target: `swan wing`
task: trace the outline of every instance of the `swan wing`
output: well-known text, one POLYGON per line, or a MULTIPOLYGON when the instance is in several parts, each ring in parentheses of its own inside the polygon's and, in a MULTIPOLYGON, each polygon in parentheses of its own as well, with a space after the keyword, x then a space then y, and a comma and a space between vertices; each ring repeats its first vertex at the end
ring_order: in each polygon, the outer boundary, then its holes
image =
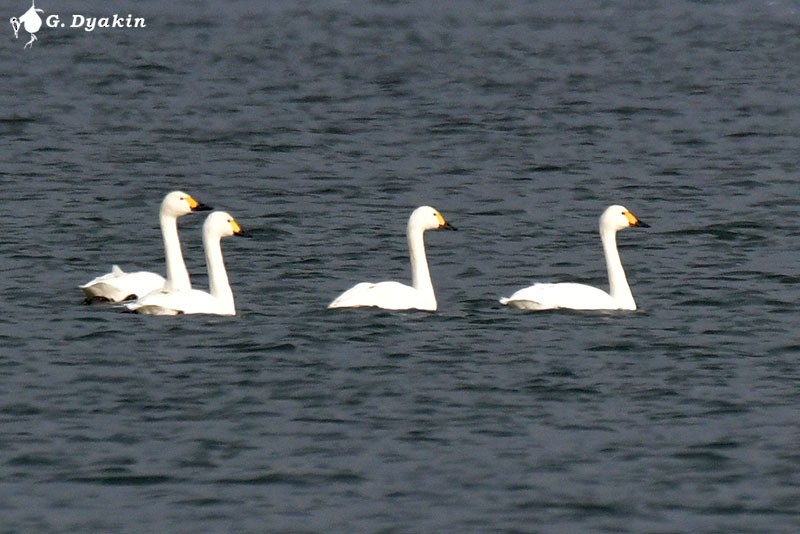
POLYGON ((115 264, 112 268, 111 272, 97 277, 88 282, 84 284, 79 286, 79 288, 83 289, 91 287, 97 284, 102 283, 108 280, 112 280, 120 277, 126 274, 119 266, 115 264))
POLYGON ((581 310, 619 309, 620 305, 605 291, 588 285, 575 283, 538 283, 519 290, 507 298, 501 298, 499 303, 520 309, 535 310, 545 310, 563 308, 581 310))
POLYGON ((96 278, 78 287, 83 290, 86 301, 103 300, 114 302, 119 302, 142 296, 162 288, 165 282, 165 278, 155 273, 143 271, 127 273, 114 264, 111 272, 96 278))
POLYGON ((392 310, 418 309, 429 311, 436 311, 436 300, 427 299, 413 287, 395 281, 386 281, 377 283, 362 282, 356 285, 339 296, 327 307, 332 308, 365 307, 377 307, 392 310))

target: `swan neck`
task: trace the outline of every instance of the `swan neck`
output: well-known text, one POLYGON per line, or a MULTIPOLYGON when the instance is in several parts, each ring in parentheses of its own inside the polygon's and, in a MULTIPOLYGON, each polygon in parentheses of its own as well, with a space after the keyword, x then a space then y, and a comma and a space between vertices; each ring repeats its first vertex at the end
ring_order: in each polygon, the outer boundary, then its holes
POLYGON ((220 239, 219 235, 210 235, 206 233, 203 238, 208 273, 209 285, 209 293, 221 302, 233 309, 234 305, 232 291, 230 287, 228 278, 223 258, 220 239))
POLYGON ((626 276, 617 247, 616 236, 616 230, 601 229, 601 240, 603 245, 609 280, 609 293, 612 298, 625 307, 635 309, 635 304, 626 276))
POLYGON ((191 288, 190 278, 183 258, 181 246, 178 235, 177 226, 177 218, 170 215, 162 214, 160 217, 160 223, 165 250, 166 264, 166 280, 165 289, 170 291, 187 290, 191 288))
POLYGON ((409 225, 407 237, 410 255, 412 274, 412 286, 418 291, 435 300, 426 254, 424 240, 424 231, 409 225))

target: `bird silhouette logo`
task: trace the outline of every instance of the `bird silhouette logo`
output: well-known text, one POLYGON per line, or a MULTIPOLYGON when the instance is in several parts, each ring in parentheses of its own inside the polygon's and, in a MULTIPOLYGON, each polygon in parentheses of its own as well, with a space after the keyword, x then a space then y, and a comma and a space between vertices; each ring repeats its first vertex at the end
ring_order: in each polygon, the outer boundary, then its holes
POLYGON ((25 44, 24 49, 31 47, 34 42, 38 40, 35 34, 38 32, 42 25, 42 19, 39 15, 39 13, 44 13, 44 11, 35 7, 35 0, 32 0, 32 5, 23 15, 18 18, 13 16, 10 20, 16 38, 18 38, 20 27, 30 34, 30 40, 25 44))

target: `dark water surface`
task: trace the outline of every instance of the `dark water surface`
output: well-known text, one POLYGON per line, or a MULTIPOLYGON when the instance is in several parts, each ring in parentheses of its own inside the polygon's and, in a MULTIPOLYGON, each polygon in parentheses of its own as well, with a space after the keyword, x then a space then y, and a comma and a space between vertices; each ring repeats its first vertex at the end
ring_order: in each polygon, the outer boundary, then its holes
MULTIPOLYGON (((3 231, 0 235, 0 532, 800 532, 800 400, 798 154, 800 143, 800 12, 794 2, 345 2, 42 2, 45 13, 145 16, 148 28, 85 31, 43 27, 30 50, 5 26, 0 67, 3 231), (136 317, 109 306, 83 306, 77 286, 118 263, 125 269, 164 270, 156 213, 163 194, 177 187, 235 215, 256 237, 222 244, 240 315, 236 317, 136 317), (496 299, 536 280, 607 284, 595 221, 611 203, 622 203, 652 226, 620 233, 621 254, 640 310, 633 313, 523 313, 499 306, 496 299), (426 203, 437 207, 460 231, 427 234, 428 253, 440 308, 436 313, 325 309, 327 302, 359 280, 409 279, 404 223, 413 208, 426 203)), ((183 247, 196 287, 207 285, 200 238, 201 214, 181 219, 183 247)), ((4 16, 20 15, 30 6, 20 0, 4 16)))

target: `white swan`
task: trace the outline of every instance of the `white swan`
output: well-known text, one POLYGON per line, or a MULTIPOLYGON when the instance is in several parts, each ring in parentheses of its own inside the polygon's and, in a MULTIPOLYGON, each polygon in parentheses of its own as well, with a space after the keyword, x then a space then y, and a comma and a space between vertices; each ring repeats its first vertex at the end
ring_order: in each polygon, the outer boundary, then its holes
POLYGON ((173 191, 165 196, 161 204, 159 215, 161 229, 165 250, 167 278, 152 272, 143 271, 127 273, 114 264, 110 273, 96 278, 79 287, 84 291, 85 302, 102 301, 118 302, 139 297, 164 287, 175 289, 189 289, 191 285, 189 275, 184 262, 177 230, 177 218, 194 212, 211 210, 211 207, 200 203, 188 194, 180 191, 173 191))
POLYGON ((233 292, 230 287, 221 249, 221 237, 235 236, 251 237, 229 213, 220 211, 209 214, 203 226, 203 242, 208 270, 209 292, 193 289, 173 291, 166 289, 156 291, 126 305, 127 309, 139 313, 157 315, 197 314, 236 315, 233 292))
POLYGON ((152 272, 143 271, 127 273, 114 264, 111 272, 96 278, 83 285, 79 286, 85 294, 85 302, 102 301, 119 302, 143 296, 153 291, 163 288, 168 288, 172 290, 190 289, 191 285, 189 275, 184 262, 177 230, 177 218, 194 212, 211 210, 211 207, 200 203, 191 196, 181 191, 173 191, 165 196, 161 204, 159 216, 166 257, 166 279, 160 275, 152 272))
POLYGON ((610 288, 609 293, 591 286, 575 283, 539 283, 519 290, 509 297, 500 299, 500 303, 517 308, 531 310, 544 310, 562 308, 581 310, 635 310, 636 306, 620 258, 616 242, 616 232, 629 227, 650 227, 623 206, 613 205, 605 210, 599 221, 600 234, 607 266, 610 288))
POLYGON ((370 306, 393 310, 416 309, 434 312, 438 308, 427 262, 423 235, 425 231, 434 229, 457 230, 453 226, 446 222, 442 215, 432 207, 424 206, 416 209, 409 218, 407 229, 407 236, 412 269, 412 286, 390 281, 375 283, 364 282, 356 285, 342 294, 329 304, 328 308, 361 307, 370 306))

